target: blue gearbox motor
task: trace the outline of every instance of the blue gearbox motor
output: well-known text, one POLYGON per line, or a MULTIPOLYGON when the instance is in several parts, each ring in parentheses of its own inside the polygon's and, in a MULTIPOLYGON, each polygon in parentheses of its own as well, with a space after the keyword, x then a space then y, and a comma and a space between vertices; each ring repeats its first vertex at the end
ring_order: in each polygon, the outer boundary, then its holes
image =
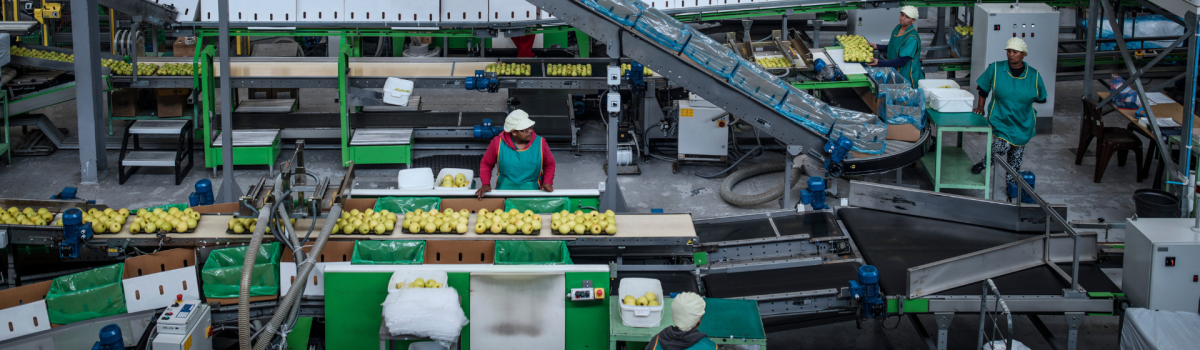
POLYGON ((475 125, 473 128, 473 133, 475 138, 485 139, 490 140, 499 135, 503 130, 503 126, 493 126, 493 121, 489 118, 484 118, 482 121, 482 125, 475 125))
MULTIPOLYGON (((1030 194, 1020 190, 1019 186, 1015 183, 1007 183, 1007 192, 1008 198, 1012 199, 1017 198, 1019 191, 1020 193, 1020 201, 1023 203, 1032 204, 1036 202, 1030 194)), ((1021 179, 1025 181, 1031 188, 1035 188, 1036 177, 1034 173, 1030 171, 1020 171, 1021 179)))
POLYGON ((811 205, 813 210, 823 210, 829 208, 825 201, 826 196, 825 194, 826 186, 824 178, 817 176, 812 176, 807 181, 807 188, 801 192, 801 204, 811 205))
POLYGON ((92 350, 125 350, 125 345, 122 336, 122 332, 118 325, 114 324, 109 324, 102 328, 99 334, 99 340, 93 346, 92 350))
POLYGON ((83 212, 77 208, 73 208, 65 211, 62 218, 63 226, 63 239, 59 246, 60 258, 67 259, 72 259, 77 258, 82 244, 87 240, 92 238, 94 232, 91 225, 83 222, 83 212))
POLYGON ((886 317, 886 301, 882 294, 879 284, 879 276, 878 271, 873 265, 863 265, 858 270, 858 279, 849 281, 850 286, 849 290, 852 298, 858 305, 858 319, 886 317))
POLYGON ((825 152, 829 154, 825 162, 825 167, 830 175, 834 177, 840 177, 843 170, 843 162, 851 156, 849 153, 853 146, 853 142, 844 135, 840 135, 836 140, 830 138, 823 148, 825 152))
POLYGON ((196 192, 189 194, 189 202, 191 207, 216 204, 212 188, 211 180, 207 179, 202 179, 198 181, 194 185, 196 192))

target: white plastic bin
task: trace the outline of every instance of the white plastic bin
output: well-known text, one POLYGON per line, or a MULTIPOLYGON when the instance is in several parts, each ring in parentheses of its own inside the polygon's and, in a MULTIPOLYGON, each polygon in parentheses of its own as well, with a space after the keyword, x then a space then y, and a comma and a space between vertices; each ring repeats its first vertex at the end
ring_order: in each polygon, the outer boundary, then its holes
POLYGON ((451 190, 472 189, 474 184, 473 170, 469 169, 453 168, 442 168, 434 179, 435 183, 435 189, 444 190, 451 190), (456 187, 441 187, 442 180, 446 175, 450 175, 451 177, 455 177, 461 172, 469 182, 468 187, 464 188, 456 187))
POLYGON ((391 77, 389 77, 386 81, 383 90, 383 102, 394 105, 407 106, 410 100, 414 87, 414 81, 391 77))
POLYGON ((625 326, 639 328, 653 328, 659 326, 662 316, 664 298, 660 281, 656 279, 642 278, 625 278, 620 281, 620 288, 617 301, 620 307, 622 322, 625 326), (628 295, 635 298, 643 296, 647 292, 651 292, 658 296, 659 306, 634 306, 626 305, 620 302, 628 295))
POLYGON ((424 190, 433 189, 435 184, 434 183, 433 173, 431 168, 417 168, 413 169, 400 170, 398 174, 398 189, 417 190, 424 190))
POLYGON ((932 90, 927 90, 929 107, 944 113, 955 113, 972 112, 975 100, 975 96, 971 93, 965 90, 957 89, 934 89, 932 90))

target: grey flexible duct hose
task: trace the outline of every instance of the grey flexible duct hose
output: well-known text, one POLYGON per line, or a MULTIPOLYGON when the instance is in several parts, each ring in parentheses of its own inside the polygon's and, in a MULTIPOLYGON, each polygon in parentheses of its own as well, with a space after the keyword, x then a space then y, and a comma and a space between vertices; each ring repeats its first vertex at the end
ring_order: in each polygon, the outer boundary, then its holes
POLYGON ((252 335, 249 323, 249 292, 254 264, 263 239, 264 234, 271 214, 270 210, 260 210, 259 217, 249 245, 247 248, 241 274, 240 285, 238 299, 238 316, 239 348, 242 350, 250 350, 252 335))
MULTIPOLYGON (((751 195, 742 195, 734 193, 732 189, 736 184, 745 179, 762 174, 774 172, 784 171, 785 163, 759 163, 737 171, 731 174, 723 181, 720 192, 721 198, 732 205, 740 207, 751 207, 767 203, 782 196, 785 189, 782 183, 765 192, 751 195)), ((797 168, 792 168, 792 183, 785 188, 789 189, 792 188, 800 181, 801 169, 797 168)))
MULTIPOLYGON (((297 268, 297 277, 293 283, 292 287, 278 305, 276 311, 255 344, 254 350, 263 350, 267 347, 279 327, 290 313, 292 306, 299 300, 308 277, 316 263, 316 258, 320 253, 332 232, 337 220, 327 219, 309 255, 297 268)), ((336 218, 341 216, 341 206, 335 203, 330 209, 328 218, 336 218)))

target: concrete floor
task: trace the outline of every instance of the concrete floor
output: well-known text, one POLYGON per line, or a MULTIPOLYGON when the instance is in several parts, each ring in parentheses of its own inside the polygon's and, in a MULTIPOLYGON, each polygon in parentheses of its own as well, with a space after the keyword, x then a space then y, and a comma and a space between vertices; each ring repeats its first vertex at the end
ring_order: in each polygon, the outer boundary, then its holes
MULTIPOLYGON (((1113 161, 1100 184, 1091 183, 1095 156, 1086 157, 1082 165, 1074 165, 1074 149, 1077 145, 1081 111, 1079 100, 1083 87, 1080 82, 1056 83, 1054 134, 1036 136, 1027 150, 1023 169, 1037 173, 1037 192, 1052 203, 1066 203, 1069 207, 1068 220, 1104 218, 1109 221, 1119 221, 1135 212, 1131 197, 1136 189, 1150 187, 1149 182, 1135 183, 1135 167, 1119 168, 1113 161)), ((0 169, 0 198, 47 198, 67 186, 79 186, 79 196, 113 206, 134 208, 186 201, 195 181, 208 177, 218 188, 222 185, 219 173, 197 166, 180 185, 176 186, 168 170, 144 169, 125 185, 117 185, 117 151, 108 151, 108 169, 96 185, 80 185, 78 151, 61 150, 51 156, 16 158, 12 165, 0 169)), ((630 211, 646 212, 657 207, 672 213, 691 213, 696 219, 780 210, 774 202, 751 208, 737 208, 724 203, 718 195, 722 179, 703 179, 693 174, 719 171, 716 167, 686 167, 678 174, 672 174, 668 163, 652 159, 641 165, 642 175, 619 177, 630 211)), ((910 322, 904 318, 896 329, 888 330, 874 322, 867 323, 862 330, 856 330, 852 321, 770 334, 768 342, 773 349, 837 348, 842 349, 926 349, 925 343, 917 337, 910 322)), ((568 152, 555 152, 559 164, 555 188, 596 188, 604 178, 602 168, 603 154, 585 153, 578 156, 568 152)), ((459 91, 431 91, 424 95, 427 108, 444 111, 465 110, 503 110, 501 94, 473 94, 466 100, 459 91)), ((1080 335, 1080 349, 1116 349, 1117 318, 1113 317, 1087 317, 1080 335)), ((344 174, 338 150, 308 150, 306 162, 309 171, 317 176, 338 178, 344 174)), ((973 316, 959 316, 951 327, 950 348, 975 347, 978 319, 973 316)), ((314 89, 302 91, 302 110, 316 112, 332 111, 332 92, 314 89)), ((1026 317, 1015 317, 1016 338, 1035 349, 1049 348, 1026 317)), ((58 126, 68 128, 76 136, 74 102, 42 109, 58 126)), ((738 193, 760 193, 782 181, 782 172, 749 179, 736 187, 738 193)), ((233 173, 243 190, 252 182, 268 174, 267 167, 238 167, 233 173)), ((398 166, 359 170, 360 182, 394 180, 398 166)), ((923 170, 909 166, 903 170, 905 183, 933 189, 923 170)), ((1043 318, 1061 344, 1065 342, 1066 326, 1061 316, 1043 318)), ((968 135, 965 142, 968 153, 975 157, 982 156, 985 147, 981 136, 968 135)), ((748 163, 783 161, 782 155, 768 153, 748 163)), ((866 177, 868 181, 892 182, 894 172, 866 177)), ((1116 114, 1106 117, 1106 123, 1124 127, 1126 121, 1116 114)), ((1123 232, 1115 230, 1101 240, 1123 241, 1123 232)), ((921 317, 926 329, 935 330, 932 317, 921 317)), ((1003 179, 996 176, 996 193, 1003 193, 1003 179)), ((980 197, 983 191, 947 191, 980 197)), ((434 151, 416 151, 414 157, 439 153, 434 151)), ((886 321, 888 329, 898 322, 893 318, 886 321)), ((800 198, 798 187, 792 190, 794 200, 800 198)), ((290 157, 290 151, 285 150, 280 159, 290 157)))

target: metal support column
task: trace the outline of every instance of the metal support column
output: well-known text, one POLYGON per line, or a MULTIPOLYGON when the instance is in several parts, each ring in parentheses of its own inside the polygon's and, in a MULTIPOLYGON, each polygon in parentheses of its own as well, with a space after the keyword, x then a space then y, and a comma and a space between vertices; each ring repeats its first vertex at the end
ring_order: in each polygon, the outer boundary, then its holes
MULTIPOLYGON (((1195 127, 1194 122, 1196 93, 1197 55, 1200 55, 1200 39, 1200 16, 1192 12, 1188 12, 1185 16, 1185 28, 1195 31, 1188 40, 1188 48, 1190 52, 1187 56, 1186 70, 1184 84, 1185 88, 1183 106, 1183 130, 1191 130, 1195 127)), ((1195 186, 1195 180, 1191 180, 1192 185, 1185 187, 1185 196, 1180 197, 1180 207, 1184 217, 1190 214, 1187 208, 1195 196, 1195 191, 1190 189, 1195 186)), ((1188 132, 1189 137, 1181 137, 1184 147, 1184 151, 1180 152, 1179 164, 1189 164, 1192 153, 1192 133, 1188 132)), ((1200 215, 1197 215, 1195 228, 1200 229, 1200 215)), ((1186 173, 1191 170, 1193 166, 1182 169, 1186 173)))
MULTIPOLYGON (((944 39, 946 26, 946 15, 947 7, 937 7, 937 15, 935 32, 930 47, 945 45, 947 41, 944 39)), ((927 58, 946 57, 940 50, 936 51, 932 50, 927 53, 927 58)))
MULTIPOLYGON (((794 158, 800 155, 803 150, 803 146, 794 146, 790 145, 785 147, 786 151, 785 157, 784 180, 784 189, 782 198, 780 200, 781 209, 794 209, 791 194, 792 186, 789 185, 793 182, 792 175, 792 169, 794 166, 794 158)), ((794 205, 798 207, 799 203, 794 205)))
MULTIPOLYGON (((1098 21, 1100 9, 1100 4, 1099 0, 1091 0, 1089 6, 1088 10, 1086 35, 1087 39, 1085 62, 1094 62, 1096 46, 1097 29, 1099 25, 1098 21)), ((1095 101, 1093 95, 1094 75, 1094 65, 1089 64, 1085 66, 1083 79, 1084 83, 1084 97, 1095 101)))
POLYGON ((232 138, 233 128, 232 124, 233 89, 231 81, 231 71, 230 60, 233 53, 230 46, 229 11, 229 0, 219 0, 219 45, 218 52, 220 56, 220 84, 221 124, 222 130, 221 134, 222 140, 222 182, 216 199, 217 203, 229 203, 234 202, 242 196, 242 192, 233 175, 233 142, 232 138))
POLYGON ((1084 313, 1064 313, 1068 328, 1067 350, 1073 350, 1077 349, 1078 343, 1078 335, 1083 319, 1084 313))
MULTIPOLYGON (((618 170, 617 154, 618 148, 618 132, 621 112, 606 112, 608 118, 606 143, 607 163, 606 179, 599 207, 600 210, 612 210, 618 213, 627 212, 627 207, 617 178, 618 170)), ((610 41, 608 50, 609 58, 609 68, 620 69, 620 50, 613 47, 610 41)), ((609 94, 617 94, 618 85, 609 85, 609 94)), ((605 106, 609 103, 606 96, 605 106)))
MULTIPOLYGON (((99 49, 99 19, 95 11, 75 11, 72 23, 72 39, 76 56, 75 63, 77 116, 79 135, 81 175, 81 184, 97 184, 101 172, 107 169, 106 147, 103 126, 104 122, 103 95, 99 49)), ((97 9, 97 0, 71 0, 71 7, 77 9, 97 9)))
POLYGON ((785 42, 789 40, 788 25, 788 16, 793 13, 793 9, 786 9, 782 17, 781 24, 781 41, 785 42))
POLYGON ((948 347, 948 330, 952 322, 955 313, 935 313, 934 316, 938 328, 937 331, 938 335, 937 344, 938 350, 946 350, 948 347))

